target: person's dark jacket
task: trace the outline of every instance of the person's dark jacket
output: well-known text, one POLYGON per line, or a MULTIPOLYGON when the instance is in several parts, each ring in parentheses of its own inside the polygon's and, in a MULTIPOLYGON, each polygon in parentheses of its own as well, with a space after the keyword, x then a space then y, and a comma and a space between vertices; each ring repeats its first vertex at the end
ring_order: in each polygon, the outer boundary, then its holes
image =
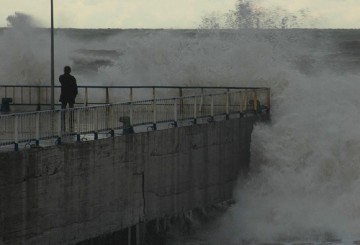
POLYGON ((61 93, 59 101, 64 103, 65 102, 71 103, 75 103, 75 98, 78 93, 78 90, 76 81, 75 77, 69 74, 62 74, 61 76, 60 74, 59 80, 61 84, 61 93))

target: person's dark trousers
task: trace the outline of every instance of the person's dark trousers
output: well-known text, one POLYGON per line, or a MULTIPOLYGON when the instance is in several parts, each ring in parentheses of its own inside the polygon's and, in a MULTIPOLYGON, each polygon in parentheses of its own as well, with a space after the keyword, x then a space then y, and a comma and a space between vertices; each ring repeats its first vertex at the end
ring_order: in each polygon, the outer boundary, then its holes
POLYGON ((61 107, 61 109, 66 109, 67 104, 69 104, 69 108, 74 108, 74 103, 66 102, 62 102, 61 107))
MULTIPOLYGON (((71 110, 69 113, 69 131, 72 132, 73 130, 74 114, 73 110, 72 112, 71 110)), ((74 108, 74 103, 68 102, 62 102, 61 107, 61 109, 66 109, 67 104, 69 104, 69 108, 74 108)), ((65 125, 65 112, 62 112, 62 130, 64 133, 66 128, 65 125)))

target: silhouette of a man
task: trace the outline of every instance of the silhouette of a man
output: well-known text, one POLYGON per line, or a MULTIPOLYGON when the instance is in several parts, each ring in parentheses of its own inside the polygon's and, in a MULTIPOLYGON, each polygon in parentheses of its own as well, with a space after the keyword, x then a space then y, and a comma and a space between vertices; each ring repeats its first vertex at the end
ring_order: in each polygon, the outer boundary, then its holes
POLYGON ((67 105, 68 104, 69 104, 69 108, 74 108, 75 99, 78 93, 78 90, 76 81, 75 77, 70 74, 71 73, 71 69, 69 66, 65 66, 64 69, 64 74, 60 75, 59 79, 61 86, 61 93, 59 101, 62 103, 60 108, 65 109, 67 105))

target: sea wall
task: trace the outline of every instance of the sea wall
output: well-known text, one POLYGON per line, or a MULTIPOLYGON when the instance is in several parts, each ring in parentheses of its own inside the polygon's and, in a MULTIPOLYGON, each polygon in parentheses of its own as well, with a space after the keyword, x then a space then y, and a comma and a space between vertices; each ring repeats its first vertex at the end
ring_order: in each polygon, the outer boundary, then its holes
POLYGON ((4 152, 0 154, 0 244, 37 244, 74 244, 106 234, 111 234, 129 227, 152 220, 175 215, 197 208, 204 207, 231 199, 233 188, 239 175, 246 172, 249 166, 251 132, 258 117, 246 117, 236 119, 149 132, 132 134, 92 141, 25 150, 18 152, 4 152))

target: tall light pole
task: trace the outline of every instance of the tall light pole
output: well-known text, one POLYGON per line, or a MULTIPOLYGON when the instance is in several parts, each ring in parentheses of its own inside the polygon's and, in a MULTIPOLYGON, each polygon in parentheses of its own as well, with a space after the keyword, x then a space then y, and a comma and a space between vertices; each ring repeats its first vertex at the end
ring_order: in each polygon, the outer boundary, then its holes
POLYGON ((55 103, 54 96, 54 24, 53 7, 53 0, 51 0, 51 109, 54 110, 55 108, 54 101, 55 103))

